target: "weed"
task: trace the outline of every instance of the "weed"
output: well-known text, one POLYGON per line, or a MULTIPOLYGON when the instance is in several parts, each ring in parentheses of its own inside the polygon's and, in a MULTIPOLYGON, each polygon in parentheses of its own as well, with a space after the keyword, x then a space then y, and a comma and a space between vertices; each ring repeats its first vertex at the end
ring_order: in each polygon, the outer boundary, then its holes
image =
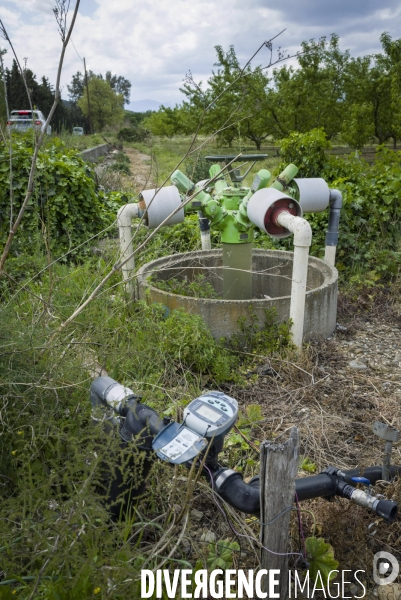
POLYGON ((217 294, 214 288, 204 274, 196 274, 191 282, 185 275, 182 279, 172 278, 167 280, 163 280, 152 277, 150 280, 151 284, 159 289, 170 292, 170 293, 199 298, 216 298, 217 294))

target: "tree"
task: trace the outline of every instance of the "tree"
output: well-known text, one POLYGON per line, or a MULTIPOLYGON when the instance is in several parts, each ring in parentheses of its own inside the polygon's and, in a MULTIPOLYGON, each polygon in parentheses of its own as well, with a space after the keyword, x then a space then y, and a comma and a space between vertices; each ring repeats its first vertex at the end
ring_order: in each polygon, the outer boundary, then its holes
POLYGON ((324 128, 329 139, 333 138, 341 129, 344 113, 344 81, 349 60, 349 51, 342 52, 339 47, 339 37, 333 34, 329 41, 324 37, 320 39, 302 43, 303 53, 298 56, 299 69, 285 66, 274 70, 274 85, 269 104, 269 110, 276 124, 277 131, 282 136, 287 136, 294 131, 305 133, 315 128, 324 128))
POLYGON ((122 76, 112 75, 111 70, 106 72, 105 80, 109 83, 111 88, 118 94, 121 94, 124 98, 124 103, 129 105, 130 100, 131 82, 122 76))
POLYGON ((170 138, 183 132, 181 114, 180 108, 176 106, 174 109, 167 107, 161 106, 159 110, 150 114, 150 115, 143 120, 143 127, 149 130, 153 135, 164 136, 170 138))
POLYGON ((352 147, 359 151, 370 139, 374 138, 374 131, 373 112, 372 105, 368 103, 364 103, 360 104, 353 104, 345 119, 344 119, 342 131, 342 139, 352 147))
POLYGON ((259 150, 263 140, 271 133, 271 126, 266 110, 266 96, 269 80, 260 67, 253 68, 249 64, 243 72, 236 56, 234 46, 230 46, 226 53, 221 46, 216 46, 217 60, 215 64, 218 68, 207 81, 208 87, 204 91, 201 84, 196 84, 190 76, 181 90, 186 96, 187 100, 183 106, 189 119, 198 120, 202 118, 202 128, 207 134, 216 132, 219 140, 231 146, 236 137, 240 134, 254 142, 259 150))
MULTIPOLYGON (((110 70, 106 72, 105 77, 101 74, 95 75, 90 69, 88 72, 88 79, 95 77, 107 82, 113 91, 117 94, 121 94, 124 98, 124 104, 129 104, 130 98, 131 82, 122 76, 113 75, 110 70)), ((85 76, 79 71, 72 76, 71 84, 67 86, 69 93, 70 100, 73 102, 77 102, 79 98, 83 97, 85 86, 85 76)))
POLYGON ((380 40, 385 53, 384 60, 380 61, 385 63, 386 67, 385 72, 388 76, 389 88, 389 93, 391 109, 391 126, 393 139, 395 149, 397 144, 397 139, 401 134, 401 108, 400 104, 401 92, 401 39, 393 40, 389 34, 385 32, 381 36, 380 40))
MULTIPOLYGON (((72 76, 71 84, 67 86, 68 91, 70 100, 75 103, 82 97, 84 93, 85 83, 84 75, 79 71, 72 76)), ((94 74, 89 70, 88 76, 89 78, 94 74)))
MULTIPOLYGON (((92 76, 89 80, 88 85, 91 117, 96 130, 101 131, 107 126, 111 126, 120 124, 124 117, 124 97, 120 94, 116 94, 112 89, 107 81, 100 79, 96 76, 92 76)), ((83 96, 78 100, 77 104, 85 116, 89 116, 87 91, 85 87, 83 96)))

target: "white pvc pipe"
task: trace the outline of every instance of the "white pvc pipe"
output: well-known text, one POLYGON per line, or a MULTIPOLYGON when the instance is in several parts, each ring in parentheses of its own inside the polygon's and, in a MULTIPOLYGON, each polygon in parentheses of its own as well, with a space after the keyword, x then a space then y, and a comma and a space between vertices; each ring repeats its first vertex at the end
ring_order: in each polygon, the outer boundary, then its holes
POLYGON ((292 278, 290 313, 290 318, 292 322, 291 334, 294 345, 301 351, 302 347, 304 323, 305 303, 309 248, 311 244, 312 236, 311 228, 308 222, 303 218, 291 215, 288 211, 283 211, 278 214, 276 218, 276 222, 284 227, 294 234, 294 256, 292 278))
MULTIPOLYGON (((117 222, 119 231, 120 249, 120 260, 123 261, 133 253, 132 238, 132 218, 139 218, 139 205, 136 203, 131 203, 125 205, 120 208, 117 214, 117 222)), ((122 269, 123 279, 125 283, 125 291, 133 298, 135 288, 133 280, 135 269, 135 257, 131 256, 127 262, 123 265, 122 269)))
POLYGON ((202 250, 211 250, 211 242, 210 229, 207 231, 201 231, 201 244, 202 250))
POLYGON ((335 262, 336 252, 337 246, 325 246, 325 253, 324 260, 330 265, 334 267, 335 266, 335 262))

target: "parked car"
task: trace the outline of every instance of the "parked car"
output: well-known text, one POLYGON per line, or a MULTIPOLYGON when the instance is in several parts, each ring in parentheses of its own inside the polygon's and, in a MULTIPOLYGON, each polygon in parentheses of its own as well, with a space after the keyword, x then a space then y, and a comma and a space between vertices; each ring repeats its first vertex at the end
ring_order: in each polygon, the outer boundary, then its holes
POLYGON ((74 127, 72 131, 73 135, 84 135, 84 129, 81 127, 74 127))
MULTIPOLYGON (((10 115, 10 119, 7 122, 7 129, 10 130, 22 131, 26 131, 33 127, 38 130, 43 131, 44 126, 46 120, 42 112, 38 110, 13 110, 10 115)), ((51 126, 47 125, 46 134, 51 135, 51 126)))

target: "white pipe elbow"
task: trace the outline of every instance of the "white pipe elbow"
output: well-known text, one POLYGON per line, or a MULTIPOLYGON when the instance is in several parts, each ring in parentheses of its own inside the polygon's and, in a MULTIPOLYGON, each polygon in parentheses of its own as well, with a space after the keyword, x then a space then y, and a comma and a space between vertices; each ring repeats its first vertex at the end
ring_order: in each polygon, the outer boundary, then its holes
POLYGON ((139 203, 130 203, 123 206, 118 210, 117 217, 117 221, 118 227, 131 227, 132 219, 139 217, 139 203))
POLYGON ((276 220, 277 224, 281 225, 294 234, 294 246, 310 247, 312 240, 312 232, 310 224, 306 220, 301 217, 292 215, 287 211, 282 211, 277 215, 276 220))

